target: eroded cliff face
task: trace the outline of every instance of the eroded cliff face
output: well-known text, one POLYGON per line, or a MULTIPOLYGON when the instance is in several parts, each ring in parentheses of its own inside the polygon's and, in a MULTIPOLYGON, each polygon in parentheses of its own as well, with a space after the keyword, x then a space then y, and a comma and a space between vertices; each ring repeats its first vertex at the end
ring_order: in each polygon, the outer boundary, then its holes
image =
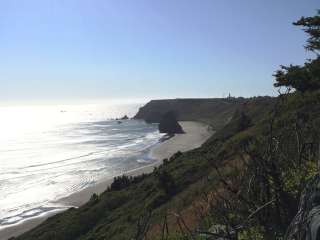
POLYGON ((316 240, 320 239, 320 175, 318 174, 310 180, 307 185, 301 196, 299 208, 297 214, 290 225, 287 231, 285 239, 288 240, 316 240))

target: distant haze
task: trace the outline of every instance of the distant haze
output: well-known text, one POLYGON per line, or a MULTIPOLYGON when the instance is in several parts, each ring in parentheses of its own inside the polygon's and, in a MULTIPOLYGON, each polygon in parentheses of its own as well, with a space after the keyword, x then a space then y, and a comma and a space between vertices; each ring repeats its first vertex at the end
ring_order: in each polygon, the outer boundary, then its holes
POLYGON ((300 64, 309 56, 302 47, 306 38, 303 32, 290 24, 303 15, 307 16, 315 14, 320 2, 314 0, 241 0, 125 0, 121 1, 117 0, 12 0, 0 2, 0 103, 27 102, 75 101, 87 99, 141 99, 177 97, 220 97, 229 94, 236 96, 274 95, 272 74, 280 64, 300 64))

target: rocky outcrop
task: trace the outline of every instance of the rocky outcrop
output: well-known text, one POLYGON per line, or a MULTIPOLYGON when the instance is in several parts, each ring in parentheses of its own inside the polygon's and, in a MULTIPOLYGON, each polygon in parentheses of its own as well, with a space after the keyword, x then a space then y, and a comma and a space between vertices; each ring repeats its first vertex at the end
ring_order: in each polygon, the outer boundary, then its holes
POLYGON ((124 116, 119 120, 128 120, 130 118, 126 115, 124 116))
POLYGON ((300 202, 299 209, 297 214, 290 225, 285 236, 285 240, 316 240, 320 239, 320 176, 317 175, 311 179, 308 183, 304 191, 301 196, 300 202))
POLYGON ((175 113, 172 111, 170 111, 163 115, 163 116, 159 124, 159 129, 160 133, 174 134, 178 133, 179 134, 184 133, 184 132, 181 126, 178 122, 175 113))

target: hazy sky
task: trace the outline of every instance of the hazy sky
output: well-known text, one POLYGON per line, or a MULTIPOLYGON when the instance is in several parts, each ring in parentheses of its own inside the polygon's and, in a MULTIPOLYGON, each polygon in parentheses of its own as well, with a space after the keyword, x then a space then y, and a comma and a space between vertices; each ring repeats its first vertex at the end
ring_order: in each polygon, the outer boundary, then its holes
POLYGON ((43 100, 67 100, 109 98, 152 98, 175 97, 219 97, 228 93, 245 96, 274 94, 272 74, 280 64, 301 63, 308 56, 302 46, 306 38, 303 32, 290 24, 302 15, 314 15, 320 6, 318 0, 125 0, 0 0, 0 102, 43 100))

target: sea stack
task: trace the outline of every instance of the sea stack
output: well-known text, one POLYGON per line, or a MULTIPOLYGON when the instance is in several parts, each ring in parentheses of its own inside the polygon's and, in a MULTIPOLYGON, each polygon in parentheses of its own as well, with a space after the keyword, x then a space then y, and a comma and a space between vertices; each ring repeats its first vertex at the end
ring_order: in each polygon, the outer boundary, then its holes
POLYGON ((175 113, 172 111, 170 111, 163 115, 163 116, 159 124, 159 129, 160 133, 175 134, 179 134, 184 133, 184 132, 181 126, 178 122, 175 113))
POLYGON ((119 120, 128 120, 130 118, 126 115, 124 116, 119 120))

